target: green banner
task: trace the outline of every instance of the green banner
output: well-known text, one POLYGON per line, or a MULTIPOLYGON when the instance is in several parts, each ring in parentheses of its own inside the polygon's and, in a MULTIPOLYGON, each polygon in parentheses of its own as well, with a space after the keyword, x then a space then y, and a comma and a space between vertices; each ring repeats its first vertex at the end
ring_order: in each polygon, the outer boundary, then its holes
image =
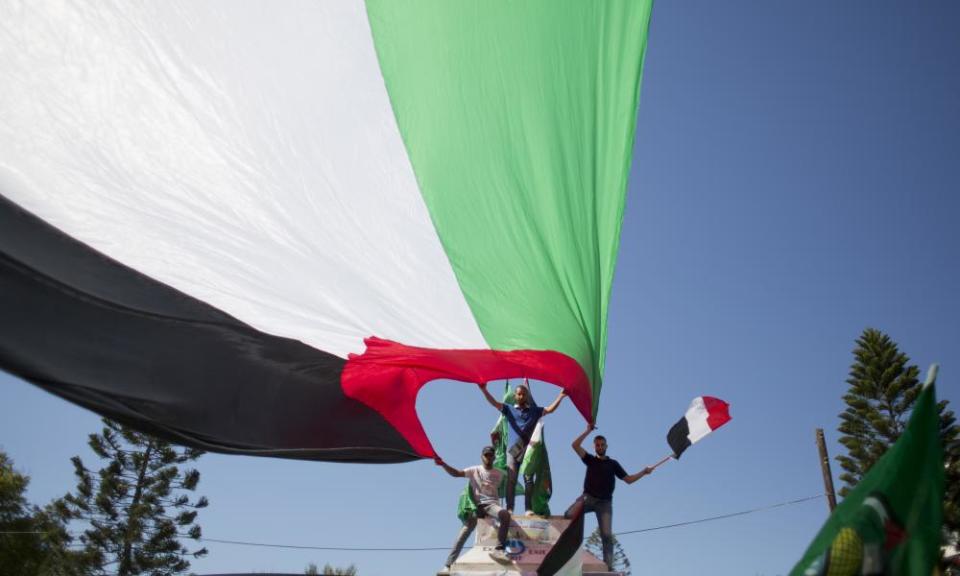
POLYGON ((446 0, 366 0, 369 21, 390 100, 424 200, 460 286, 486 342, 495 350, 555 350, 577 360, 592 385, 594 417, 597 409, 605 355, 608 306, 624 208, 652 0, 489 0, 482 2, 446 0))
POLYGON ((936 366, 932 366, 928 378, 928 382, 916 403, 905 432, 835 510, 793 570, 790 576, 902 575, 929 576, 933 574, 939 558, 944 490, 944 466, 934 385, 936 366))

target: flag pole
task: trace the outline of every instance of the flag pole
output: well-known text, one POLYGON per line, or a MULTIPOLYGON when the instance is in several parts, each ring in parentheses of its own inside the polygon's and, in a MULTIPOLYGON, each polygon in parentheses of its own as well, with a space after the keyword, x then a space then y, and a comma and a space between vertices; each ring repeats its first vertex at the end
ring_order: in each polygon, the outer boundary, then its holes
POLYGON ((663 458, 651 467, 650 466, 651 470, 654 470, 675 456, 671 453, 663 458))

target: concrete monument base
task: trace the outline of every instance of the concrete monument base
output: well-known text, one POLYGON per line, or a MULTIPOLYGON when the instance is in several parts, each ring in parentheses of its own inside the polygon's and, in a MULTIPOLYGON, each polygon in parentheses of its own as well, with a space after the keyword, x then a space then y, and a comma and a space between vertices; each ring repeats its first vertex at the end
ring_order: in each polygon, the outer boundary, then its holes
MULTIPOLYGON (((463 554, 450 568, 450 576, 534 576, 541 562, 570 521, 562 517, 514 516, 509 530, 506 553, 510 561, 501 563, 494 560, 490 557, 497 543, 497 522, 489 517, 478 520, 474 546, 463 554)), ((579 562, 575 559, 567 565, 564 574, 581 574, 585 576, 619 576, 620 573, 610 572, 605 564, 581 546, 579 553, 579 562)))

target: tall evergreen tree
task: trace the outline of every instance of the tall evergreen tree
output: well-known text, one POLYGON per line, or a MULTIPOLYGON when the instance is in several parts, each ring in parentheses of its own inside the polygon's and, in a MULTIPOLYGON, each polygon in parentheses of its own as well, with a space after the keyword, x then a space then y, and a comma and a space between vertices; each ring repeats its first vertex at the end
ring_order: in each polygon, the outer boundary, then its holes
MULTIPOLYGON (((850 386, 843 398, 847 408, 840 414, 839 441, 848 452, 836 458, 842 469, 840 495, 845 497, 902 433, 921 388, 918 378, 920 371, 887 335, 880 330, 868 328, 858 338, 853 352, 855 359, 846 382, 850 386)), ((960 528, 960 447, 956 419, 945 400, 939 403, 941 437, 943 441, 946 473, 944 512, 944 543, 956 543, 960 528)))
POLYGON ((305 575, 322 576, 357 576, 358 573, 356 567, 352 564, 345 568, 335 567, 328 563, 324 565, 322 572, 315 563, 310 563, 305 570, 305 575))
MULTIPOLYGON (((610 571, 623 573, 626 576, 630 576, 631 572, 631 563, 618 539, 614 535, 613 564, 609 567, 610 571)), ((590 553, 599 558, 603 558, 602 541, 600 535, 599 528, 596 528, 585 541, 585 547, 590 553)))
MULTIPOLYGON (((960 549, 960 429, 957 425, 955 414, 947 408, 948 402, 944 400, 939 403, 941 419, 941 436, 944 442, 945 486, 945 497, 943 513, 944 531, 944 543, 960 549)), ((944 571, 945 574, 960 574, 960 570, 955 569, 950 572, 944 571)))
POLYGON ((5 453, 0 452, 0 573, 5 574, 27 573, 34 572, 42 559, 42 548, 38 535, 31 533, 35 531, 25 494, 30 479, 13 468, 13 463, 5 453))
POLYGON ((847 455, 839 455, 837 459, 843 471, 839 478, 844 484, 840 490, 840 496, 846 496, 880 457, 900 436, 906 424, 910 410, 920 391, 917 366, 908 365, 909 359, 887 335, 876 329, 867 328, 858 339, 854 351, 855 361, 851 367, 847 382, 849 388, 843 399, 847 407, 840 415, 841 423, 838 429, 841 434, 839 441, 847 450, 847 455))
POLYGON ((168 576, 185 572, 190 566, 189 557, 200 557, 208 553, 204 547, 190 551, 181 542, 181 537, 199 541, 202 529, 195 522, 198 510, 209 504, 204 496, 192 501, 187 493, 195 491, 200 478, 198 470, 180 468, 202 455, 202 451, 174 446, 152 436, 139 433, 109 420, 104 420, 105 427, 100 434, 90 434, 89 447, 107 464, 94 474, 86 468, 78 455, 73 458, 77 485, 75 491, 65 496, 62 505, 69 518, 86 522, 86 528, 80 538, 92 574, 168 576))
POLYGON ((43 576, 70 576, 83 574, 78 556, 67 549, 71 539, 55 510, 51 507, 41 509, 28 503, 24 496, 30 478, 14 469, 12 460, 0 450, 0 574, 29 574, 43 576))

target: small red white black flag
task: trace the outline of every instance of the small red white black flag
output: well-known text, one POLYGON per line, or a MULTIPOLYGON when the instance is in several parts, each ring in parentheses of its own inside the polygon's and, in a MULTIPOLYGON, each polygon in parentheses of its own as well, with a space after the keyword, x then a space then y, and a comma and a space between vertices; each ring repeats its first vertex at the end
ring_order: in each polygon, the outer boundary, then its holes
POLYGON ((688 447, 730 420, 729 409, 729 404, 715 397, 703 396, 694 399, 685 414, 668 432, 667 439, 675 458, 679 458, 682 453, 688 447))

